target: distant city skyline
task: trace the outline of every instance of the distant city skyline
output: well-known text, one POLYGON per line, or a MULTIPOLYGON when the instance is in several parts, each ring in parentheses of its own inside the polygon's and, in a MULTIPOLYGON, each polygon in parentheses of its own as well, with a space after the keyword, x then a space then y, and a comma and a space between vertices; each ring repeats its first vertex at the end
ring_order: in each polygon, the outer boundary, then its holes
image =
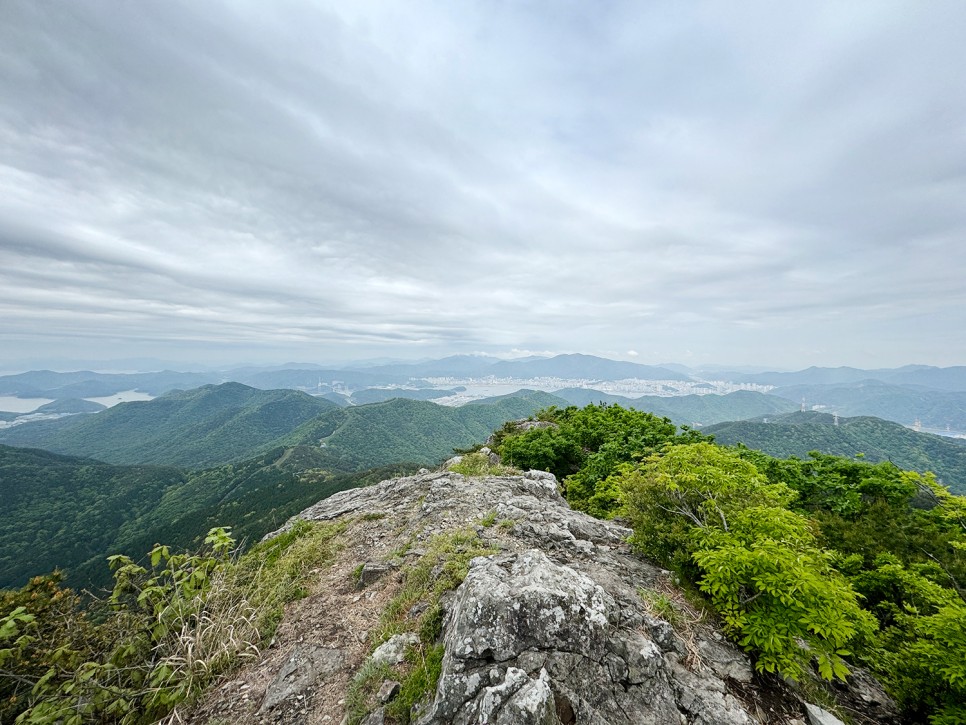
POLYGON ((639 3, 358 2, 50 3, 10 0, 0 4, 0 366, 4 370, 57 365, 57 361, 156 358, 178 367, 296 362, 337 363, 375 357, 422 359, 462 353, 583 353, 650 364, 746 366, 791 370, 817 365, 880 368, 914 363, 947 366, 966 363, 966 137, 962 132, 966 111, 966 5, 957 2, 639 3))

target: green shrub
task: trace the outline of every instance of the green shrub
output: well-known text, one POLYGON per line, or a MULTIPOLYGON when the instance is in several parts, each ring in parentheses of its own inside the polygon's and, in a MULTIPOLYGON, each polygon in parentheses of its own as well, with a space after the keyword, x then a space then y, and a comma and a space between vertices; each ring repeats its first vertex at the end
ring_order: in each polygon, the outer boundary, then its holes
POLYGON ((18 723, 60 723, 71 725, 86 722, 151 723, 168 716, 175 707, 198 696, 219 675, 258 655, 261 642, 275 629, 285 602, 302 595, 306 573, 331 558, 334 538, 345 526, 300 523, 287 533, 259 545, 237 562, 233 557, 234 541, 225 528, 212 529, 205 540, 205 549, 195 554, 174 553, 166 546, 154 546, 144 566, 123 555, 109 557, 115 584, 100 622, 94 623, 76 609, 80 599, 70 591, 59 588, 59 574, 35 578, 22 591, 3 594, 0 612, 0 669, 15 674, 12 692, 4 685, 3 720, 16 713, 18 723))
POLYGON ((757 655, 757 668, 800 680, 815 658, 822 678, 844 678, 849 672, 842 659, 852 638, 875 629, 870 616, 861 610, 850 584, 832 568, 829 556, 817 547, 808 519, 785 508, 795 495, 783 484, 772 484, 735 452, 707 443, 676 446, 625 474, 626 510, 634 528, 633 542, 643 550, 695 578, 722 619, 726 630, 744 647, 757 655))

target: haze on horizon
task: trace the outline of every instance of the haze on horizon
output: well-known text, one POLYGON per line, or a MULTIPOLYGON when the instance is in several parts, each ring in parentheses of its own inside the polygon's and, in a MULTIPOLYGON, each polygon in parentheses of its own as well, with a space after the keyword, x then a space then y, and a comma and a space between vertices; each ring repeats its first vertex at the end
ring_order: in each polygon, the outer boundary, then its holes
POLYGON ((0 370, 31 360, 150 358, 201 364, 333 362, 382 356, 417 359, 456 353, 579 352, 646 363, 887 367, 909 364, 966 364, 966 84, 966 5, 957 2, 657 3, 232 2, 50 3, 8 0, 0 10, 0 370))

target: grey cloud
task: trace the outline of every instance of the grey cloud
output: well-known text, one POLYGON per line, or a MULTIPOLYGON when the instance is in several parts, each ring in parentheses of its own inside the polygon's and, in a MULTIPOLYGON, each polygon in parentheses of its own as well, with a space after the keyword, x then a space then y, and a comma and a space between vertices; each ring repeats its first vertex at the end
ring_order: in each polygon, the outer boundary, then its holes
POLYGON ((915 360, 952 364, 966 355, 966 344, 933 336, 964 325, 966 138, 960 131, 966 100, 956 74, 966 60, 962 35, 966 12, 954 3, 747 4, 413 3, 119 3, 40 4, 14 0, 0 7, 0 132, 0 333, 17 336, 11 359, 29 354, 31 335, 105 341, 122 356, 157 342, 199 351, 206 340, 287 357, 351 357, 362 347, 378 355, 517 348, 598 351, 634 348, 645 363, 686 357, 780 364, 893 364, 911 360, 892 340, 914 341, 915 360), (830 345, 800 344, 795 335, 806 329, 830 345))

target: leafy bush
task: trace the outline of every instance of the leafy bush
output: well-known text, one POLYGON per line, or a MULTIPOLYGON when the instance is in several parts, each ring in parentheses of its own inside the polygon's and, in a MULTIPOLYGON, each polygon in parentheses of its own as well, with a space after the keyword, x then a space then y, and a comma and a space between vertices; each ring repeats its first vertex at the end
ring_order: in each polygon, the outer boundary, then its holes
POLYGON ((103 720, 128 724, 156 722, 202 692, 216 677, 259 653, 259 644, 275 629, 283 604, 304 593, 302 586, 308 569, 325 561, 331 554, 331 541, 345 526, 301 523, 288 533, 254 548, 250 554, 236 561, 233 557, 234 541, 223 527, 210 530, 203 551, 193 554, 171 552, 167 546, 155 545, 145 566, 123 555, 109 557, 116 584, 98 624, 77 610, 79 598, 69 590, 59 588, 59 574, 35 578, 23 590, 3 594, 0 616, 0 669, 12 674, 13 685, 4 685, 3 721, 17 714, 17 723, 77 723, 103 720))
POLYGON ((859 608, 856 595, 845 579, 831 567, 830 556, 818 548, 808 519, 785 508, 795 496, 784 484, 772 484, 737 453, 706 443, 676 446, 624 474, 626 512, 634 528, 633 544, 695 578, 722 618, 725 628, 741 645, 757 655, 757 668, 800 680, 815 657, 821 674, 825 679, 844 678, 849 672, 843 661, 848 643, 859 634, 869 634, 874 627, 870 617, 859 608))
POLYGON ((670 421, 645 412, 625 409, 616 405, 599 404, 578 408, 572 406, 562 410, 551 408, 537 413, 538 418, 554 424, 550 426, 514 433, 505 429, 501 432, 500 454, 506 462, 523 469, 531 468, 550 471, 562 482, 565 496, 574 508, 603 518, 616 514, 619 501, 612 484, 606 481, 623 464, 639 461, 668 445, 700 441, 704 436, 686 429, 680 434, 670 421))

